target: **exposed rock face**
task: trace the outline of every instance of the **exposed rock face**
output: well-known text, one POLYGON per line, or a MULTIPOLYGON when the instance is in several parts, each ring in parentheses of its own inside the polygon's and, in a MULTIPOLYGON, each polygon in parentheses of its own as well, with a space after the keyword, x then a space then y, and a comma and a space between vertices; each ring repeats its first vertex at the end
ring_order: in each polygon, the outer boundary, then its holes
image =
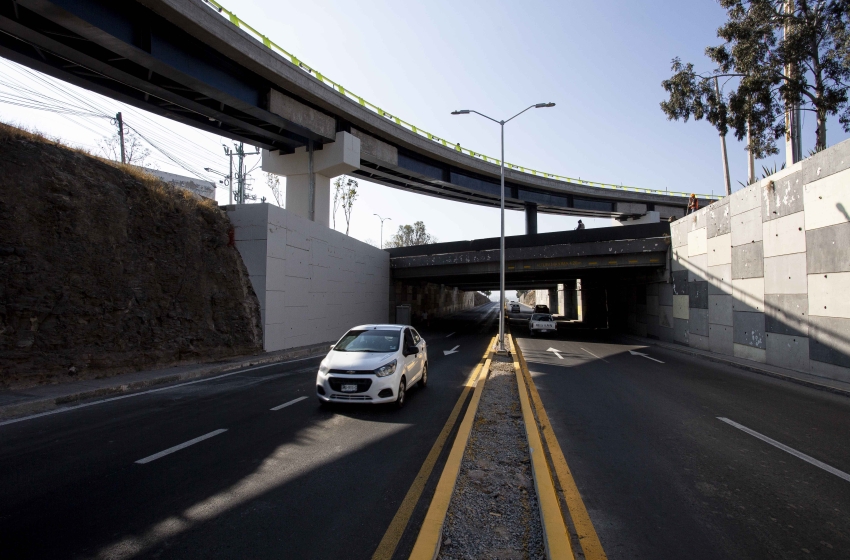
POLYGON ((229 240, 230 222, 218 207, 125 166, 115 165, 5 125, 0 125, 0 296, 0 387, 19 387, 66 379, 97 376, 154 366, 258 352, 263 347, 259 305, 240 256, 229 240))

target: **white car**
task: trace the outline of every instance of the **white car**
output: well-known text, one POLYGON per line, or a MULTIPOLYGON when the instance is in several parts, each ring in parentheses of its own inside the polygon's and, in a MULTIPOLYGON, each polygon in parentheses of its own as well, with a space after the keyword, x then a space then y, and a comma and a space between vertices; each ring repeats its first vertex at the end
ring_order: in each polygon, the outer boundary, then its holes
POLYGON ((428 364, 426 343, 414 328, 402 325, 379 325, 360 325, 350 330, 335 344, 320 365, 317 377, 317 397, 321 403, 340 402, 395 403, 399 408, 404 405, 406 392, 416 382, 422 387, 427 386, 428 364))
POLYGON ((537 333, 544 333, 555 332, 557 328, 557 324, 552 316, 548 314, 543 314, 533 313, 529 321, 529 327, 530 335, 533 336, 537 333))
POLYGON ((520 305, 517 303, 511 303, 510 306, 510 313, 520 313, 521 311, 520 305))

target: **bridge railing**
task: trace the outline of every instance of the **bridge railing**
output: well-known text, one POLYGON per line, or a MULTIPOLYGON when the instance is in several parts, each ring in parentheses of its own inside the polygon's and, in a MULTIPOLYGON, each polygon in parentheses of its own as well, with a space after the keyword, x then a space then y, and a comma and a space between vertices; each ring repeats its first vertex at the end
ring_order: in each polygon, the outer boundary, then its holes
MULTIPOLYGON (((300 68, 341 95, 371 110, 413 133, 480 160, 500 165, 501 160, 469 149, 428 132, 386 111, 344 87, 308 65, 242 20, 215 0, 202 0, 236 26, 252 36, 268 48, 289 59, 291 63, 300 68)), ((545 178, 600 188, 672 196, 688 197, 689 193, 612 184, 553 174, 514 164, 505 162, 507 168, 545 178)), ((700 194, 698 198, 705 199, 719 200, 722 196, 700 194)))

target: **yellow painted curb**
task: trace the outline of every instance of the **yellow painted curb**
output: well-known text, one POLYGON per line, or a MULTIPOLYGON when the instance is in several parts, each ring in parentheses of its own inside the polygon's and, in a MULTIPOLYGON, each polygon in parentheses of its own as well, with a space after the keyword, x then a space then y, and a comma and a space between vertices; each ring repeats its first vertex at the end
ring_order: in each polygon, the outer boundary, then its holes
POLYGON ((459 473, 463 457, 473 425, 474 420, 489 370, 493 345, 495 341, 495 336, 488 345, 488 349, 478 367, 479 374, 477 383, 463 419, 460 425, 451 450, 438 483, 432 500, 410 556, 410 560, 433 560, 438 556, 442 539, 442 532, 447 513, 459 473))
POLYGON ((534 480, 543 532, 544 545, 547 559, 574 560, 574 556, 558 499, 546 459, 537 424, 532 411, 526 387, 512 337, 509 337, 509 345, 513 348, 514 366, 522 412, 528 443, 534 480))
POLYGON ((580 545, 586 560, 608 560, 579 492, 564 455, 555 435, 521 350, 516 343, 515 354, 520 366, 517 371, 521 370, 529 391, 552 463, 554 471, 553 476, 557 481, 564 496, 570 518, 578 536, 580 545))
POLYGON ((392 558, 433 469, 454 426, 469 392, 475 387, 475 382, 490 351, 493 342, 492 340, 480 361, 470 374, 458 399, 445 424, 418 473, 372 557, 372 560, 388 560, 392 558))

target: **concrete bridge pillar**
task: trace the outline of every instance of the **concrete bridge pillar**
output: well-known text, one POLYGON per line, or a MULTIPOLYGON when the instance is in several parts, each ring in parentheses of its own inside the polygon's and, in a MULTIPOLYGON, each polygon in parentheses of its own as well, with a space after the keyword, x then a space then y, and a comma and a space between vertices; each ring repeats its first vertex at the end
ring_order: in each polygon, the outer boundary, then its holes
POLYGON ((551 314, 556 315, 560 314, 559 309, 559 290, 557 286, 553 288, 549 288, 549 309, 551 314))
POLYGON ((537 219, 537 203, 525 202, 525 213, 526 235, 531 234, 538 234, 537 219))
POLYGON ((326 144, 319 150, 310 151, 307 147, 297 148, 293 154, 283 154, 262 150, 262 162, 261 167, 263 171, 286 177, 286 210, 329 227, 330 211, 330 179, 360 168, 360 139, 346 132, 337 132, 335 142, 326 144))

